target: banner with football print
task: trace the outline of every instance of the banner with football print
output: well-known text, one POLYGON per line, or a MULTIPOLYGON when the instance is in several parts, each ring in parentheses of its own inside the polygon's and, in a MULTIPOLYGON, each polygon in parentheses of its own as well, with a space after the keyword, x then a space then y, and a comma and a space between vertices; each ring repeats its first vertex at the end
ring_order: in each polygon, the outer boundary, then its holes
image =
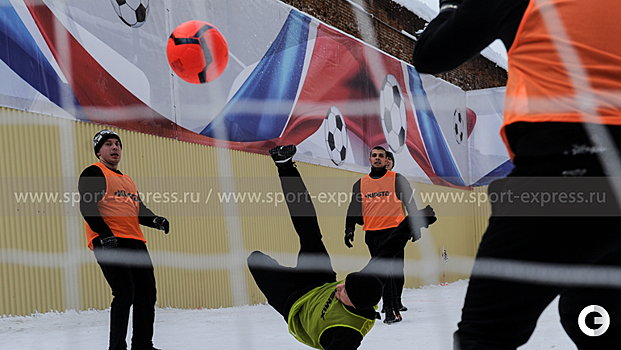
POLYGON ((188 1, 146 0, 0 0, 0 105, 60 117, 105 124, 181 140, 263 154, 276 144, 298 144, 297 160, 367 173, 369 149, 380 144, 395 154, 397 171, 416 181, 459 187, 484 184, 486 175, 506 175, 508 156, 500 151, 494 153, 494 161, 472 161, 472 155, 488 155, 490 145, 472 140, 478 134, 496 138, 502 111, 497 108, 499 95, 474 95, 472 104, 464 91, 432 76, 419 75, 413 67, 284 4, 268 0, 188 1))

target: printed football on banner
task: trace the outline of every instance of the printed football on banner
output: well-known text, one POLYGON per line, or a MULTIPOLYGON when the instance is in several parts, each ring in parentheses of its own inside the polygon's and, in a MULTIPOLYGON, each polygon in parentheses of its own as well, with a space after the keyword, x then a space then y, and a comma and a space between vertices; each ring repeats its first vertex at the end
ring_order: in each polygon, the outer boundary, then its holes
POLYGON ((407 127, 406 108, 401 88, 395 77, 389 73, 384 80, 380 92, 380 110, 382 122, 382 128, 388 144, 393 152, 400 153, 405 145, 407 127))
POLYGON ((149 0, 110 0, 113 7, 117 15, 121 20, 125 24, 133 28, 139 28, 146 22, 149 11, 149 0))
POLYGON ((324 122, 325 138, 327 150, 330 158, 335 165, 339 166, 343 164, 346 158, 347 154, 348 137, 346 125, 342 115, 338 108, 333 106, 329 109, 324 122))
POLYGON ((462 116, 461 110, 459 108, 455 108, 453 115, 453 120, 455 136, 455 140, 458 144, 462 144, 465 140, 467 135, 466 120, 465 116, 462 116))

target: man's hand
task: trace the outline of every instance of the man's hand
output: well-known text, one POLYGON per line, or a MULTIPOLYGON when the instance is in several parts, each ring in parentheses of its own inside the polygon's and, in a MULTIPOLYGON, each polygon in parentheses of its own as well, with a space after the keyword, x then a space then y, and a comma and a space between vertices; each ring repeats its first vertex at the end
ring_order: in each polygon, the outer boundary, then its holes
POLYGON ((110 237, 100 238, 101 246, 101 248, 105 250, 105 249, 109 249, 114 248, 118 246, 118 241, 116 237, 114 236, 108 236, 110 237))
POLYGON ((411 221, 409 223, 410 230, 411 230, 409 238, 412 242, 414 242, 420 239, 422 235, 421 232, 421 228, 427 228, 437 220, 434 210, 431 206, 427 205, 425 208, 418 210, 415 216, 409 217, 411 221))
POLYGON ((437 219, 435 215, 435 211, 433 209, 430 205, 427 205, 426 207, 420 210, 419 211, 418 216, 422 218, 422 223, 421 227, 424 228, 428 228, 429 226, 437 221, 437 219))
POLYGON ((348 248, 352 248, 353 247, 352 243, 354 239, 354 230, 350 229, 352 228, 347 228, 345 232, 345 236, 344 241, 345 239, 345 244, 348 248))
POLYGON ((414 242, 420 239, 422 235, 420 229, 416 229, 411 231, 410 236, 411 241, 414 242))
POLYGON ((166 218, 159 216, 155 218, 154 219, 153 221, 156 226, 157 229, 165 232, 165 234, 168 234, 169 230, 169 222, 166 218))

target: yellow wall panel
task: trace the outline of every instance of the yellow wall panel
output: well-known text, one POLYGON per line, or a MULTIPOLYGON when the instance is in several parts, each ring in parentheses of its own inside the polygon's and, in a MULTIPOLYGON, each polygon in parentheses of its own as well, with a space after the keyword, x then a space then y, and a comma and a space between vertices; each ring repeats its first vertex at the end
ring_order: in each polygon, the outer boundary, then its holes
POLYGON ((63 279, 63 273, 62 269, 56 268, 32 267, 14 264, 1 264, 0 269, 2 276, 0 279, 0 290, 2 293, 2 298, 0 301, 0 316, 7 315, 22 315, 37 312, 48 312, 52 310, 65 310, 65 306, 63 298, 64 292, 62 285, 58 282, 63 279))
POLYGON ((158 306, 163 307, 188 308, 210 308, 229 307, 234 306, 232 302, 229 277, 229 272, 222 270, 204 270, 200 271, 163 268, 156 268, 156 282, 158 293, 158 306))
MULTIPOLYGON (((82 310, 95 309, 105 309, 109 307, 112 299, 111 290, 104 277, 99 266, 94 262, 92 263, 85 263, 81 265, 79 270, 80 282, 80 290, 81 300, 80 309, 82 310)), ((95 261, 94 257, 92 260, 95 261)))

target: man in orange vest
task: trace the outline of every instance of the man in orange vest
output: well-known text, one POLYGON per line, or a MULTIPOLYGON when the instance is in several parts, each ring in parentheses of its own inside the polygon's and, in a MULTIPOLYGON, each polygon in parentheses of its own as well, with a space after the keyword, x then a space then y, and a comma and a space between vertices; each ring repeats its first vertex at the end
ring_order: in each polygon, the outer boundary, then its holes
MULTIPOLYGON (((356 224, 361 224, 365 233, 365 241, 372 257, 376 256, 379 247, 383 242, 406 218, 403 208, 404 204, 408 213, 419 213, 413 198, 413 191, 408 181, 401 175, 386 169, 386 150, 380 146, 375 146, 370 153, 371 172, 353 185, 352 196, 347 213, 345 235, 345 244, 351 249, 356 224)), ((405 309, 396 294, 394 277, 402 274, 403 268, 399 262, 403 260, 403 249, 395 258, 389 275, 384 285, 383 298, 383 309, 386 314, 384 322, 390 324, 401 321, 400 310, 405 309)), ((420 230, 414 230, 411 237, 413 242, 420 238, 420 230)), ((429 225, 436 221, 435 215, 430 215, 427 219, 429 225)), ((429 205, 421 211, 434 212, 429 205)))
POLYGON ((100 130, 93 139, 94 153, 100 161, 84 169, 80 176, 78 187, 80 195, 80 210, 85 220, 88 246, 94 253, 98 263, 112 291, 113 297, 110 314, 110 350, 127 350, 126 338, 130 309, 133 304, 133 327, 132 350, 156 350, 152 343, 156 296, 156 289, 153 267, 140 226, 143 225, 163 231, 167 234, 169 230, 169 222, 165 217, 157 216, 142 203, 133 180, 117 169, 122 155, 122 143, 118 134, 110 130, 100 130))
POLYGON ((440 0, 440 13, 429 24, 416 43, 412 62, 418 72, 436 74, 456 68, 498 38, 503 42, 508 51, 508 77, 501 134, 515 166, 507 178, 495 181, 489 187, 489 198, 506 198, 492 204, 492 216, 478 250, 455 340, 455 349, 515 349, 528 341, 543 310, 558 296, 561 322, 566 332, 579 349, 614 349, 621 345, 621 290, 617 279, 607 274, 621 270, 621 244, 618 183, 609 180, 621 176, 621 164, 618 151, 621 144, 621 56, 619 15, 621 2, 617 0, 440 0), (592 198, 594 188, 609 201, 600 202, 592 198))

